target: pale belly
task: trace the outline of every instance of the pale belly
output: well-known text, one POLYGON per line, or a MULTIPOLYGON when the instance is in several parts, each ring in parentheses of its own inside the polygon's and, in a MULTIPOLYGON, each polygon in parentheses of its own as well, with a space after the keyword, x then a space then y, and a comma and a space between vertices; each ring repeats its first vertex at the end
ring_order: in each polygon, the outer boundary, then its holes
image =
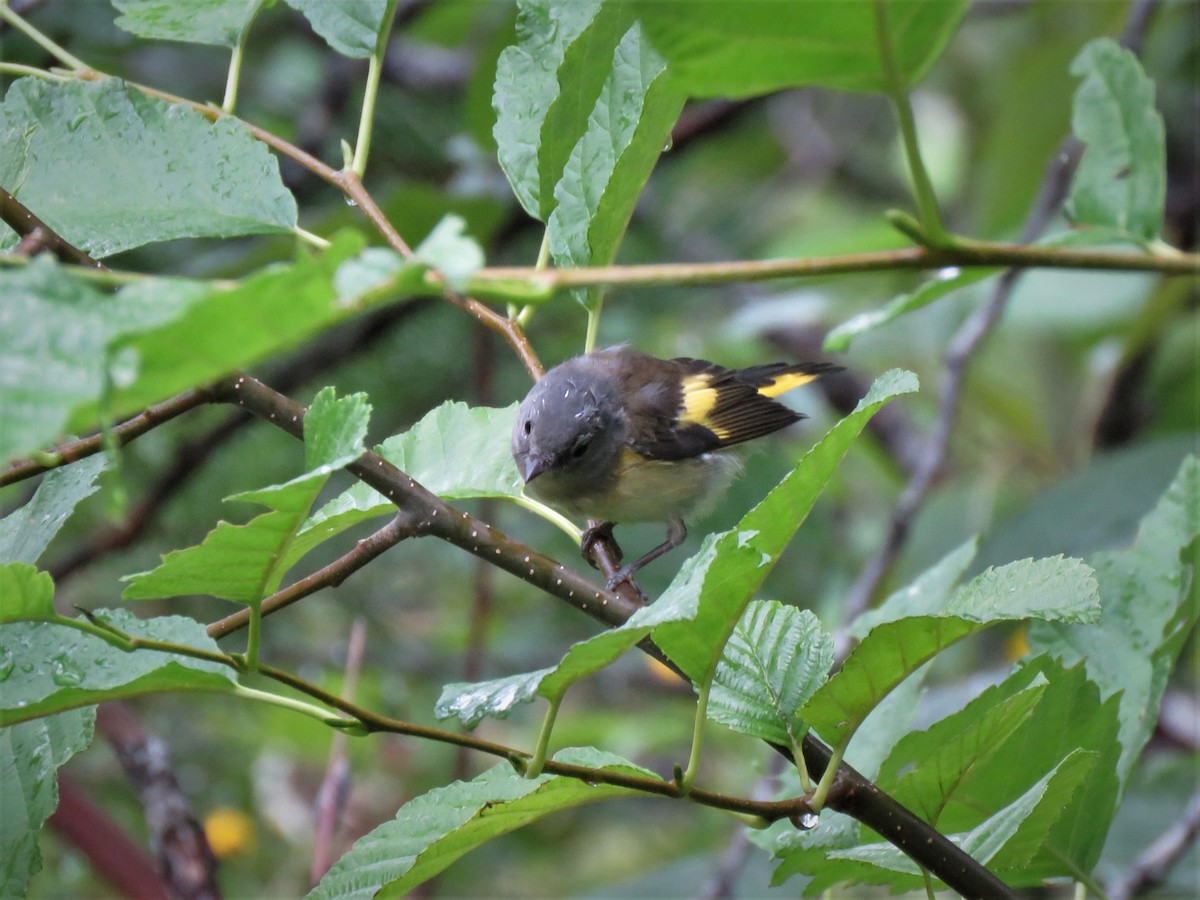
POLYGON ((601 497, 580 498, 566 505, 571 512, 590 518, 616 522, 659 522, 694 514, 702 515, 711 509, 741 468, 739 458, 730 453, 709 453, 695 459, 671 462, 651 461, 632 461, 625 466, 616 489, 601 497))

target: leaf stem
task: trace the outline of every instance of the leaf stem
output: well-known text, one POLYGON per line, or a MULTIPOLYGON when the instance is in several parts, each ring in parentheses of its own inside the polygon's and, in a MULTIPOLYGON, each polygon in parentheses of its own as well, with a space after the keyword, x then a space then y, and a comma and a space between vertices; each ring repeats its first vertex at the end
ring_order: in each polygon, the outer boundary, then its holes
POLYGON ((887 87, 887 92, 895 111, 916 199, 923 236, 921 243, 937 247, 946 244, 948 234, 939 212, 935 193, 920 153, 920 148, 909 94, 898 70, 890 37, 887 18, 887 0, 874 0, 877 44, 887 87))
POLYGON ((562 694, 549 698, 549 705, 542 723, 534 750, 524 768, 524 776, 531 779, 536 778, 541 774, 545 765, 549 743, 555 722, 563 698, 562 694))
POLYGON ((832 749, 830 759, 818 784, 810 800, 810 804, 813 812, 819 814, 824 806, 837 775, 844 755, 849 738, 848 738, 832 749))
POLYGON ((25 34, 28 38, 48 52, 69 68, 75 72, 90 70, 91 67, 70 53, 24 19, 9 7, 7 0, 0 1, 0 20, 6 21, 13 27, 25 34))
POLYGON ((584 352, 591 352, 595 347, 598 337, 600 315, 603 307, 603 297, 598 295, 594 301, 587 308, 587 328, 585 337, 584 352))
POLYGON ((239 696, 296 712, 323 723, 338 728, 344 732, 363 734, 368 733, 357 721, 332 715, 326 710, 303 701, 240 685, 234 687, 234 693, 239 696))
POLYGON ((698 695, 693 726, 692 742, 687 766, 679 782, 679 786, 682 796, 690 795, 698 774, 704 738, 704 731, 707 718, 707 712, 712 682, 711 676, 705 680, 698 690, 698 695))
POLYGON ((373 133, 373 123, 377 101, 382 70, 390 33, 395 16, 397 0, 388 0, 381 29, 377 38, 375 49, 370 59, 353 159, 351 166, 352 171, 360 178, 365 174, 373 133))
POLYGON ((261 599, 249 605, 250 613, 248 623, 245 657, 246 668, 256 672, 259 668, 259 656, 261 645, 262 617, 261 599))
POLYGON ((521 493, 507 498, 517 505, 534 513, 552 523, 565 533, 577 544, 581 543, 582 531, 564 516, 551 508, 521 493))

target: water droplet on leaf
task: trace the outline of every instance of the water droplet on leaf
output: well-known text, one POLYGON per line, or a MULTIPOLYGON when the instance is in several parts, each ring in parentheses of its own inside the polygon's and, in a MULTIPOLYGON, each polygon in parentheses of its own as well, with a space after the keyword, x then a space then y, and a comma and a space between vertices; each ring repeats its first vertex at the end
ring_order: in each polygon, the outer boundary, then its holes
POLYGON ((816 827, 819 821, 819 816, 817 813, 809 812, 801 815, 798 820, 800 825, 803 829, 810 830, 816 827))
POLYGON ((58 654, 50 659, 52 681, 62 687, 71 687, 79 685, 83 680, 83 671, 74 661, 64 654, 58 654))
POLYGON ((10 675, 14 669, 15 663, 12 653, 6 648, 0 648, 0 681, 6 680, 10 675))

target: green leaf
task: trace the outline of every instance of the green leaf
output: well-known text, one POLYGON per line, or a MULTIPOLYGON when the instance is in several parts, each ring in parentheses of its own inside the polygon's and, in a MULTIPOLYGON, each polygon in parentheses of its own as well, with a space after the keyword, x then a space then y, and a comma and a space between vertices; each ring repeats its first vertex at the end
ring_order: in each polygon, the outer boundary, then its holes
POLYGON ((367 58, 373 55, 383 28, 389 0, 285 0, 287 4, 303 14, 314 30, 337 52, 350 58, 367 58))
MULTIPOLYGON (((14 82, 0 108, 0 171, 20 171, 12 193, 66 240, 94 256, 103 257, 149 243, 187 237, 223 237, 291 231, 298 221, 295 201, 281 181, 277 159, 236 120, 226 116, 211 122, 195 110, 144 95, 116 79, 62 82, 25 78, 14 82)), ((11 248, 17 239, 11 233, 0 245, 11 248)))
POLYGON ((667 142, 685 98, 668 77, 666 63, 647 42, 636 22, 620 39, 608 64, 610 71, 582 134, 573 148, 554 190, 555 208, 547 220, 550 249, 560 267, 610 264, 649 174, 667 142))
POLYGON ((1031 617, 1074 622, 1093 620, 1100 614, 1097 586, 1091 570, 1079 560, 1060 558, 1025 560, 982 573, 952 596, 944 614, 915 616, 882 624, 873 629, 849 655, 840 671, 817 692, 801 711, 801 716, 829 742, 837 746, 847 740, 874 706, 901 681, 946 647, 999 621, 1013 621, 1031 617))
MULTIPOLYGON (((137 378, 111 398, 111 413, 129 413, 190 387, 202 384, 292 347, 329 326, 354 316, 365 306, 385 300, 397 301, 421 292, 424 267, 416 264, 407 267, 386 297, 373 291, 359 298, 338 297, 334 283, 341 266, 356 255, 362 246, 361 236, 348 232, 336 236, 330 248, 317 256, 301 258, 293 264, 270 266, 231 288, 214 287, 189 302, 183 312, 165 324, 144 333, 115 341, 115 352, 129 356, 137 363, 137 378)), ((76 428, 94 421, 95 409, 84 409, 71 420, 76 428)))
MULTIPOLYGON (((961 826, 943 824, 942 817, 947 807, 957 801, 956 791, 968 774, 976 773, 990 761, 1017 729, 1027 721, 1045 693, 1046 679, 1039 676, 1018 692, 1000 698, 994 690, 973 701, 961 711, 942 720, 926 731, 911 733, 899 742, 887 764, 894 769, 897 759, 907 759, 911 768, 887 791, 893 798, 942 831, 961 830, 961 826)), ((1012 761, 1006 758, 998 769, 1010 766, 1012 761)), ((978 815, 979 811, 973 808, 969 811, 978 815)))
POLYGON ((497 116, 494 132, 501 164, 520 202, 531 215, 547 223, 553 256, 560 265, 603 264, 612 260, 640 192, 667 139, 685 98, 668 77, 665 63, 644 38, 640 26, 629 17, 627 4, 591 2, 554 3, 549 0, 522 0, 517 25, 518 43, 503 51, 497 65, 494 101, 497 116))
POLYGON ((199 545, 166 554, 157 569, 127 576, 123 580, 130 582, 122 597, 134 600, 153 599, 188 594, 202 594, 252 605, 277 589, 283 575, 299 557, 292 550, 292 542, 331 473, 360 456, 370 408, 362 393, 336 400, 332 388, 325 388, 317 395, 304 421, 307 456, 314 468, 289 482, 235 495, 226 499, 260 503, 273 509, 240 526, 221 521, 199 545))
MULTIPOLYGON (((431 411, 407 431, 389 438, 377 449, 379 453, 427 489, 445 500, 484 497, 515 497, 520 495, 522 482, 509 451, 511 431, 515 417, 516 404, 502 408, 472 407, 450 400, 431 411)), ((303 526, 290 553, 293 561, 321 543, 364 521, 381 516, 395 514, 395 504, 366 484, 359 482, 320 508, 303 526)))
POLYGON ((846 352, 855 338, 892 321, 906 314, 922 308, 942 297, 996 274, 1000 270, 984 268, 962 270, 957 268, 947 268, 941 270, 914 291, 898 296, 879 309, 858 314, 830 330, 824 339, 823 348, 826 352, 846 352))
POLYGON ((363 455, 371 408, 365 393, 357 393, 338 400, 333 387, 325 387, 316 395, 305 416, 303 430, 307 466, 310 473, 332 473, 363 455))
POLYGON ((496 113, 494 136, 498 146, 498 159, 519 201, 531 216, 545 222, 554 208, 553 192, 568 158, 584 130, 607 73, 612 50, 631 22, 618 14, 619 4, 605 4, 598 0, 558 3, 547 0, 522 0, 518 4, 517 43, 505 49, 498 59, 493 102, 496 113))
MULTIPOLYGON (((0 725, 8 725, 114 699, 122 699, 145 693, 188 690, 229 691, 235 687, 232 670, 218 663, 170 653, 147 651, 127 652, 96 636, 66 625, 43 622, 17 622, 0 628, 0 641, 12 657, 13 665, 0 693, 0 725)), ((139 638, 171 642, 216 653, 221 651, 208 635, 203 624, 184 617, 163 617, 141 620, 124 610, 97 610, 96 615, 123 632, 139 638)))
POLYGON ((444 217, 414 251, 416 260, 438 271, 453 290, 460 292, 465 291, 472 277, 484 264, 484 254, 478 243, 465 235, 466 221, 460 216, 451 214, 444 217))
POLYGON ((979 540, 972 538, 950 552, 941 560, 921 574, 909 585, 893 593, 879 606, 860 615, 851 624, 848 635, 861 640, 872 628, 884 623, 912 616, 935 615, 945 611, 960 580, 975 559, 979 540))
POLYGON ((797 713, 827 677, 834 657, 833 640, 812 612, 776 602, 755 601, 749 605, 731 634, 716 672, 709 700, 708 716, 740 732, 785 746, 798 746, 807 728, 797 713))
MULTIPOLYGON (((975 859, 998 873, 1002 870, 990 864, 995 859, 1002 864, 1006 880, 1021 870, 1012 862, 1028 852, 1038 835, 1045 836, 1090 769, 1096 764, 1096 754, 1078 749, 1040 779, 1020 797, 967 834, 954 836, 956 842, 975 859)), ((826 852, 831 864, 823 868, 805 890, 810 895, 836 884, 849 881, 889 885, 895 890, 917 890, 924 884, 917 865, 896 846, 886 843, 875 843, 848 849, 836 849, 826 852)))
MULTIPOLYGON (((396 817, 363 837, 332 868, 308 896, 309 900, 337 900, 402 895, 445 869, 473 848, 555 812, 607 798, 631 795, 634 791, 601 783, 590 785, 576 779, 545 774, 530 780, 519 775, 508 764, 498 765, 469 782, 456 782, 413 799, 399 810, 396 817)), ((554 756, 556 761, 653 778, 657 776, 620 758, 588 748, 562 751, 554 756)))
POLYGON ((917 390, 917 378, 909 372, 893 370, 880 376, 852 413, 838 423, 763 500, 743 517, 735 528, 707 540, 699 553, 688 561, 658 601, 676 603, 682 598, 695 598, 699 605, 695 619, 664 624, 654 631, 654 640, 695 683, 706 683, 714 671, 726 641, 748 603, 810 510, 852 442, 876 411, 895 396, 917 390))
POLYGON ((445 686, 435 709, 438 719, 457 717, 467 728, 473 728, 485 717, 503 718, 516 706, 539 697, 556 702, 577 681, 606 667, 665 622, 682 621, 695 615, 696 607, 693 595, 680 594, 671 600, 663 599, 638 610, 621 626, 603 632, 573 645, 556 666, 479 683, 454 683, 445 686))
POLYGON ((1084 78, 1075 95, 1071 122, 1075 134, 1086 146, 1074 177, 1066 209, 1068 215, 1076 224, 1115 228, 1146 240, 1154 240, 1161 232, 1165 199, 1166 163, 1164 123, 1155 106, 1155 83, 1145 75, 1135 55, 1108 38, 1099 38, 1087 44, 1071 64, 1071 73, 1084 78))
POLYGON ((29 878, 41 869, 42 864, 38 841, 43 825, 58 806, 58 769, 74 755, 89 746, 93 737, 94 709, 72 710, 37 720, 0 728, 0 808, 6 812, 0 821, 0 897, 26 897, 29 878))
POLYGON ((104 385, 104 361, 108 342, 128 324, 124 314, 125 301, 120 295, 111 299, 70 276, 46 254, 22 269, 0 270, 0 461, 40 448, 62 435, 74 407, 99 397, 104 385))
MULTIPOLYGON (((689 5, 685 16, 675 4, 638 0, 635 11, 654 47, 668 59, 673 74, 693 97, 747 97, 802 85, 818 85, 853 91, 883 91, 888 83, 880 59, 874 8, 871 0, 842 0, 836 3, 748 3, 737 0, 713 0, 689 5)), ((942 51, 968 7, 966 0, 887 0, 889 35, 898 72, 904 87, 917 83, 942 51)))
MULTIPOLYGON (((1011 885, 1019 886, 1040 884, 1043 880, 1030 870, 1030 861, 1046 849, 1051 833, 1065 810, 1069 809, 1076 795, 1098 762, 1098 753, 1081 749, 1072 752, 1058 765, 1020 798, 967 835, 962 842, 962 847, 978 859, 983 859, 1011 885)), ((1069 875, 1069 867, 1061 866, 1062 875, 1069 875)))
POLYGON ((62 466, 47 473, 29 502, 0 520, 0 563, 19 561, 32 564, 36 562, 72 512, 77 504, 97 490, 96 479, 106 466, 107 457, 103 454, 96 454, 73 464, 62 466))
MULTIPOLYGON (((33 565, 22 562, 13 562, 0 566, 0 622, 12 622, 30 620, 51 620, 58 617, 53 605, 54 583, 49 573, 38 571, 33 565)), ((0 672, 11 673, 11 652, 6 648, 0 648, 0 672)))
POLYGON ((1106 696, 1120 692, 1121 754, 1117 769, 1122 785, 1154 729, 1159 705, 1174 663, 1199 614, 1193 583, 1194 568, 1184 551, 1200 536, 1200 461, 1189 455, 1154 509, 1143 518, 1134 545, 1125 551, 1100 553, 1090 557, 1099 581, 1103 617, 1098 624, 1074 625, 1036 622, 1030 630, 1030 647, 1034 652, 1044 651, 1067 662, 1083 661, 1089 676, 1106 696))
POLYGON ((122 14, 114 23, 125 30, 144 38, 216 45, 232 48, 237 45, 243 32, 266 0, 191 0, 187 3, 181 3, 176 0, 113 0, 113 4, 122 14))

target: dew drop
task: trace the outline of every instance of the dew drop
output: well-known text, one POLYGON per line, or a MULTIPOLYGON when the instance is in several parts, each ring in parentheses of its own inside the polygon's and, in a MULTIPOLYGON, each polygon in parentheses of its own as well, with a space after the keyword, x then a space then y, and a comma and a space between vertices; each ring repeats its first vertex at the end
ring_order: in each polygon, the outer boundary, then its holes
POLYGON ((51 678, 54 683, 62 687, 71 687, 79 685, 83 680, 83 671, 77 664, 64 654, 58 654, 50 658, 51 670, 51 678))
POLYGON ((808 830, 815 828, 819 821, 819 815, 813 812, 810 812, 800 815, 798 821, 801 828, 808 830))

